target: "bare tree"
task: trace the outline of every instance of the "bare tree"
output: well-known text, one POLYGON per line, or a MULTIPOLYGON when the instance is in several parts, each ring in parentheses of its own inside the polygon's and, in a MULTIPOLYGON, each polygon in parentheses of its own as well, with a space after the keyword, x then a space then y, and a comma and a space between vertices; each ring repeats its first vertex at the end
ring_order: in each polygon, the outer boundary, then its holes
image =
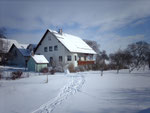
POLYGON ((111 64, 113 64, 115 67, 116 65, 117 73, 119 73, 119 70, 126 67, 126 65, 130 63, 130 62, 129 58, 128 60, 129 56, 128 52, 124 51, 123 51, 119 49, 116 53, 112 54, 109 55, 110 60, 111 64))
POLYGON ((103 76, 103 71, 106 65, 105 60, 108 60, 109 59, 108 55, 107 55, 105 50, 101 51, 103 52, 99 52, 99 54, 98 54, 96 59, 96 63, 98 67, 101 71, 101 76, 103 76))
POLYGON ((6 42, 8 41, 4 38, 6 38, 6 29, 4 28, 0 28, 0 64, 5 65, 7 57, 6 53, 7 51, 6 52, 8 44, 6 42))
POLYGON ((130 73, 133 69, 137 68, 135 69, 139 70, 139 68, 143 67, 144 70, 146 64, 149 63, 149 57, 150 45, 146 42, 142 41, 138 41, 140 42, 133 43, 129 45, 128 44, 127 51, 129 51, 132 56, 132 62, 130 64, 130 73))
POLYGON ((147 54, 147 60, 149 68, 150 70, 150 50, 147 54))
POLYGON ((100 49, 100 45, 95 41, 87 40, 83 40, 97 53, 101 52, 100 51, 99 47, 100 49))

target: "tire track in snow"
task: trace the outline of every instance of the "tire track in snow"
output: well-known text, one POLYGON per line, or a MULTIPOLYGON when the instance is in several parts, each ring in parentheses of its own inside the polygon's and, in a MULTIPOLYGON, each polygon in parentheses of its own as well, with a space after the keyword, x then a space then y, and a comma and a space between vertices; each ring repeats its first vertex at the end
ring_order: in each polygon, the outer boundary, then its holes
POLYGON ((66 85, 62 88, 58 95, 53 99, 49 101, 36 110, 31 113, 50 113, 54 110, 56 106, 60 104, 70 96, 75 94, 75 93, 79 92, 83 85, 85 81, 85 80, 84 76, 78 73, 78 74, 72 76, 68 75, 71 77, 71 81, 66 85))

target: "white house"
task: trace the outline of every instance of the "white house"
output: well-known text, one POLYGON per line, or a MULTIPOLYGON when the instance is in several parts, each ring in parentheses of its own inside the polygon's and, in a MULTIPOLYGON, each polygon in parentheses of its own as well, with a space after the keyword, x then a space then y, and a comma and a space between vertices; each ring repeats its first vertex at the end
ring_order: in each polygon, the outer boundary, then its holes
POLYGON ((95 59, 94 58, 95 54, 96 56, 96 52, 90 47, 80 38, 79 37, 68 34, 62 32, 62 29, 59 30, 59 32, 53 31, 48 29, 45 33, 41 40, 40 41, 35 49, 35 54, 44 55, 51 65, 54 63, 57 65, 64 64, 73 64, 75 68, 76 67, 79 65, 84 65, 93 64, 95 59))

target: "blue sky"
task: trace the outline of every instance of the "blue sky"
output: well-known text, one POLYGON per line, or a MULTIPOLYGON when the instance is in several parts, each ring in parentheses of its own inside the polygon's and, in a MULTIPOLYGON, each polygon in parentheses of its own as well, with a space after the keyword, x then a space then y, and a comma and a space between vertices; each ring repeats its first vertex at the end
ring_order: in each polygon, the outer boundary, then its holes
POLYGON ((63 32, 64 32, 81 37, 83 39, 93 40, 100 44, 100 49, 105 50, 109 53, 117 51, 119 48, 123 49, 129 44, 138 41, 143 40, 150 43, 150 0, 73 0, 35 0, 30 1, 26 0, 0 0, 0 27, 5 27, 7 30, 7 34, 8 38, 15 39, 22 43, 38 43, 41 38, 44 34, 47 28, 48 29, 58 30, 59 28, 63 28, 63 32))

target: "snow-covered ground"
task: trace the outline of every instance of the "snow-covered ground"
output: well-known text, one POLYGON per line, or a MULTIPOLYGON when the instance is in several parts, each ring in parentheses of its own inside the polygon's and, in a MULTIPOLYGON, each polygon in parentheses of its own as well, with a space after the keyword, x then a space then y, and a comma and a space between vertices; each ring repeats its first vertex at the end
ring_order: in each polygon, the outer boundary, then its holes
POLYGON ((100 71, 91 71, 75 73, 67 74, 61 73, 57 73, 54 75, 48 75, 49 81, 45 84, 47 76, 38 74, 30 73, 31 77, 14 80, 0 80, 0 113, 150 113, 150 70, 144 71, 135 71, 130 74, 129 75, 128 70, 121 70, 119 74, 112 70, 113 71, 104 71, 104 75, 100 76, 100 71))

